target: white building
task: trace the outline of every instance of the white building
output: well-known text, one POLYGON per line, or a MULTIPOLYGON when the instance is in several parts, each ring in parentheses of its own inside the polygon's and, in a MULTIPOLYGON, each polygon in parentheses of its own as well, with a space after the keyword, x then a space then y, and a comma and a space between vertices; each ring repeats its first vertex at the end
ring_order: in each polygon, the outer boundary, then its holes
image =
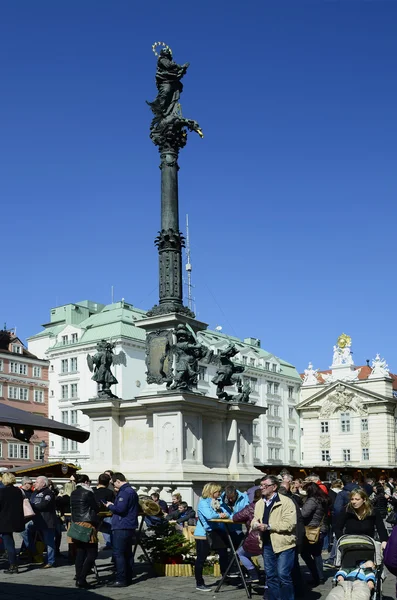
POLYGON ((395 468, 396 458, 396 399, 397 377, 391 374, 385 361, 377 354, 371 366, 358 367, 354 365, 351 350, 351 339, 343 334, 338 340, 338 345, 334 346, 333 363, 328 371, 316 371, 310 363, 304 374, 299 403, 297 409, 300 415, 301 441, 301 463, 306 468, 326 467, 330 469, 341 470, 346 467, 362 468, 369 472, 372 468, 390 469, 395 468))
MULTIPOLYGON (((123 301, 105 306, 88 300, 51 309, 50 323, 43 325, 44 330, 28 339, 29 350, 50 361, 49 417, 89 430, 89 418, 74 406, 75 400, 84 401, 97 396, 97 387, 87 366, 86 355, 95 353, 97 343, 102 339, 112 340, 116 344, 115 353, 123 351, 127 358, 127 366, 117 365, 112 368, 119 383, 112 387, 112 392, 125 402, 137 396, 145 385, 145 331, 135 325, 136 321, 145 317, 145 312, 123 301)), ((255 465, 299 465, 300 441, 298 415, 296 411, 301 380, 295 367, 261 348, 259 339, 254 338, 238 339, 216 331, 204 331, 199 333, 199 339, 216 354, 233 342, 239 351, 234 360, 247 367, 243 378, 248 378, 252 391, 250 398, 268 409, 266 415, 262 415, 253 423, 253 456, 255 465)), ((65 459, 78 462, 83 466, 90 462, 89 442, 81 444, 50 436, 50 459, 65 459)), ((209 396, 215 397, 215 386, 211 381, 216 372, 216 366, 202 362, 198 389, 209 396)))

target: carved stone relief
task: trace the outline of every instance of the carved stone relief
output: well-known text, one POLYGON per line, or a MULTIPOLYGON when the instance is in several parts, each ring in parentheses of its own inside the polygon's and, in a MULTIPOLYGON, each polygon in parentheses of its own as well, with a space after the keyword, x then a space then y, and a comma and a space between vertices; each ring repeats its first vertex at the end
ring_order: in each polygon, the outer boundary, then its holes
POLYGON ((329 449, 331 446, 331 442, 330 435, 328 434, 321 434, 320 437, 320 447, 323 449, 329 449))

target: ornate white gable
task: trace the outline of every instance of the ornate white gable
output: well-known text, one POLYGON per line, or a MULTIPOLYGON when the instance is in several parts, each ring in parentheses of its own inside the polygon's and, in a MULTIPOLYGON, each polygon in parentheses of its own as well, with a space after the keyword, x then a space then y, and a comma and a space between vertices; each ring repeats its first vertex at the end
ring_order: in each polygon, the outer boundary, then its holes
POLYGON ((318 392, 313 396, 300 403, 297 407, 297 410, 309 410, 311 409, 319 411, 319 417, 324 418, 330 417, 336 412, 341 412, 354 411, 357 415, 364 416, 368 414, 368 410, 366 404, 371 398, 366 394, 360 393, 351 385, 346 385, 342 383, 335 383, 330 387, 326 387, 318 392))

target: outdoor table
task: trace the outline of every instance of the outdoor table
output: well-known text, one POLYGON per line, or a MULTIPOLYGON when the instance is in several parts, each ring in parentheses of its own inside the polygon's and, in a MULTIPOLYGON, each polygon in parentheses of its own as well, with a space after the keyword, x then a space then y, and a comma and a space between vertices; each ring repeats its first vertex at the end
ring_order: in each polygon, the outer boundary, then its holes
MULTIPOLYGON (((214 591, 215 593, 219 592, 234 562, 235 562, 239 571, 243 584, 245 590, 248 598, 251 599, 252 597, 251 590, 251 586, 248 586, 240 564, 239 558, 235 549, 233 543, 229 526, 236 523, 232 519, 226 518, 216 518, 212 519, 209 519, 209 522, 218 523, 224 523, 230 549, 232 553, 232 557, 228 566, 219 583, 214 591)), ((244 537, 239 546, 240 547, 244 541, 244 537)))

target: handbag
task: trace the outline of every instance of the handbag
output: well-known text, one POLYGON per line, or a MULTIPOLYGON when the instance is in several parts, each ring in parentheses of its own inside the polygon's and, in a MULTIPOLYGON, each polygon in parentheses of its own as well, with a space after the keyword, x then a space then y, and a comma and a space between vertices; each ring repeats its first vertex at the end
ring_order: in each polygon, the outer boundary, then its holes
POLYGON ((199 516, 198 518, 206 534, 206 538, 210 549, 213 550, 218 550, 223 549, 229 547, 226 541, 226 537, 225 533, 221 530, 217 529, 210 530, 210 531, 206 530, 199 516))
POLYGON ((391 512, 390 512, 386 518, 386 522, 390 524, 395 525, 397 524, 397 516, 395 512, 393 511, 391 512))
POLYGON ((87 527, 79 525, 75 523, 71 522, 67 535, 71 538, 80 542, 89 543, 90 541, 93 529, 92 527, 87 527))
POLYGON ((324 520, 324 516, 320 522, 319 526, 313 527, 315 526, 305 526, 305 531, 306 539, 308 540, 309 544, 314 544, 318 542, 320 537, 321 527, 324 520))
POLYGON ((25 519, 30 519, 35 516, 35 513, 32 507, 28 498, 24 498, 23 501, 23 512, 25 519))

